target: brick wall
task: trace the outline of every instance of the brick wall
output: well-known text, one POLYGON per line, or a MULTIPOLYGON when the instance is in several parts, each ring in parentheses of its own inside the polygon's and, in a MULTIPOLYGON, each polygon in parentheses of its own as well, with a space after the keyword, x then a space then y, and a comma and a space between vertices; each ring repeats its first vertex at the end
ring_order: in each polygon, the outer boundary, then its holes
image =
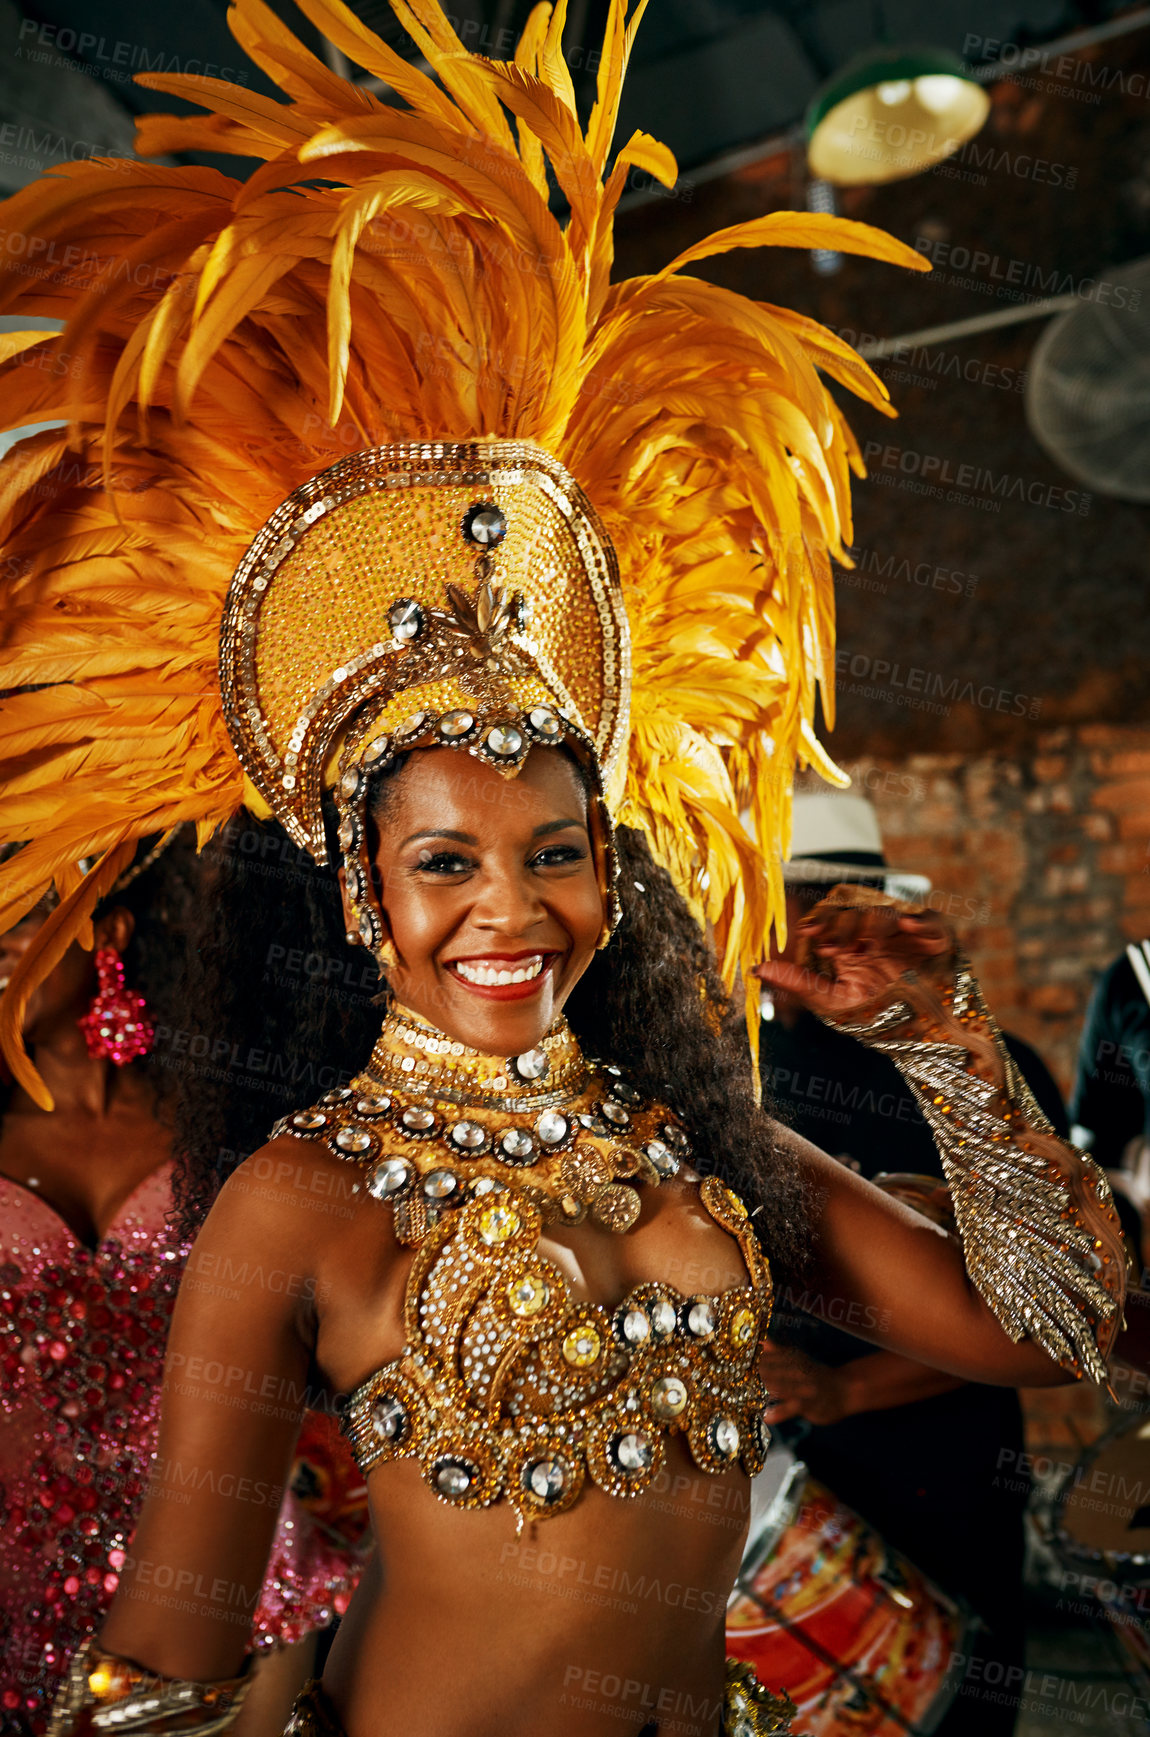
POLYGON ((876 803, 891 864, 929 874, 935 887, 930 902, 953 919, 999 1020, 1039 1049, 1065 1092, 1069 1091, 1086 1002, 1097 974, 1130 940, 1150 933, 1150 726, 1093 725, 1062 728, 1039 734, 1032 748, 1007 755, 920 754, 897 759, 865 758, 849 764, 857 789, 876 803))

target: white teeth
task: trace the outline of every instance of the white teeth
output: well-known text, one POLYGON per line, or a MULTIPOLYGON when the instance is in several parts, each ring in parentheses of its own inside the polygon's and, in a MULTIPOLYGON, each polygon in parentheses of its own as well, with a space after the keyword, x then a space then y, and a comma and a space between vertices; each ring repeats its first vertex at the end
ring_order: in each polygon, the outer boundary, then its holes
POLYGON ((472 961, 455 961, 454 969, 467 981, 480 986, 502 986, 534 979, 540 974, 543 966, 543 956, 535 955, 513 970, 502 969, 472 961))

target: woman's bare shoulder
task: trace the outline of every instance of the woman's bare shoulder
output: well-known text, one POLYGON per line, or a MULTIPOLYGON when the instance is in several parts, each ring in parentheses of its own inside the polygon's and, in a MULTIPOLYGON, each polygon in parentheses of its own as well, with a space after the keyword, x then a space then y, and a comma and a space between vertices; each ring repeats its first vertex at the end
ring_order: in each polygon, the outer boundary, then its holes
POLYGON ((280 1134, 249 1155, 232 1173, 222 1187, 200 1235, 235 1239, 250 1235, 292 1247, 318 1249, 345 1231, 350 1218, 357 1217, 365 1196, 358 1167, 332 1154, 323 1144, 280 1134))

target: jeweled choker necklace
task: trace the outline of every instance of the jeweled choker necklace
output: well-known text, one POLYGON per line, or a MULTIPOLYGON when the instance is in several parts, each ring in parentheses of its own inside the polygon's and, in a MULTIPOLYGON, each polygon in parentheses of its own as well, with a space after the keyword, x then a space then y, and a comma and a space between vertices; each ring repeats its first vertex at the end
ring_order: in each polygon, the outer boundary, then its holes
POLYGON ((389 1012, 366 1069, 352 1085, 361 1091, 380 1086, 412 1097, 427 1096, 449 1103, 470 1104, 513 1112, 535 1110, 583 1088, 589 1076, 589 1068, 565 1019, 561 1015, 537 1046, 515 1056, 496 1056, 475 1050, 448 1036, 400 1006, 389 1012))

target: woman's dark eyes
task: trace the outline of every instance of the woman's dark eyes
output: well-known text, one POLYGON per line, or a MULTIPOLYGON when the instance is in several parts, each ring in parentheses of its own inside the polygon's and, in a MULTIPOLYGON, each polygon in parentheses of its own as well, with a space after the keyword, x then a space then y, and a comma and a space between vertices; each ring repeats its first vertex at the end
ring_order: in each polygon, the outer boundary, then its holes
POLYGON ((472 868, 476 865, 472 860, 457 853, 444 851, 432 854, 421 855, 418 865, 419 870, 444 875, 458 873, 472 868))
POLYGON ((564 865, 584 860, 587 851, 577 846, 569 845, 557 845, 546 848, 531 859, 533 866, 546 867, 564 865))
MULTIPOLYGON (((463 874, 479 866, 474 860, 455 852, 442 851, 432 854, 422 855, 417 866, 418 871, 446 877, 463 874)), ((564 866, 584 860, 587 854, 585 849, 574 845, 556 845, 547 847, 529 859, 529 865, 536 868, 564 866)))

